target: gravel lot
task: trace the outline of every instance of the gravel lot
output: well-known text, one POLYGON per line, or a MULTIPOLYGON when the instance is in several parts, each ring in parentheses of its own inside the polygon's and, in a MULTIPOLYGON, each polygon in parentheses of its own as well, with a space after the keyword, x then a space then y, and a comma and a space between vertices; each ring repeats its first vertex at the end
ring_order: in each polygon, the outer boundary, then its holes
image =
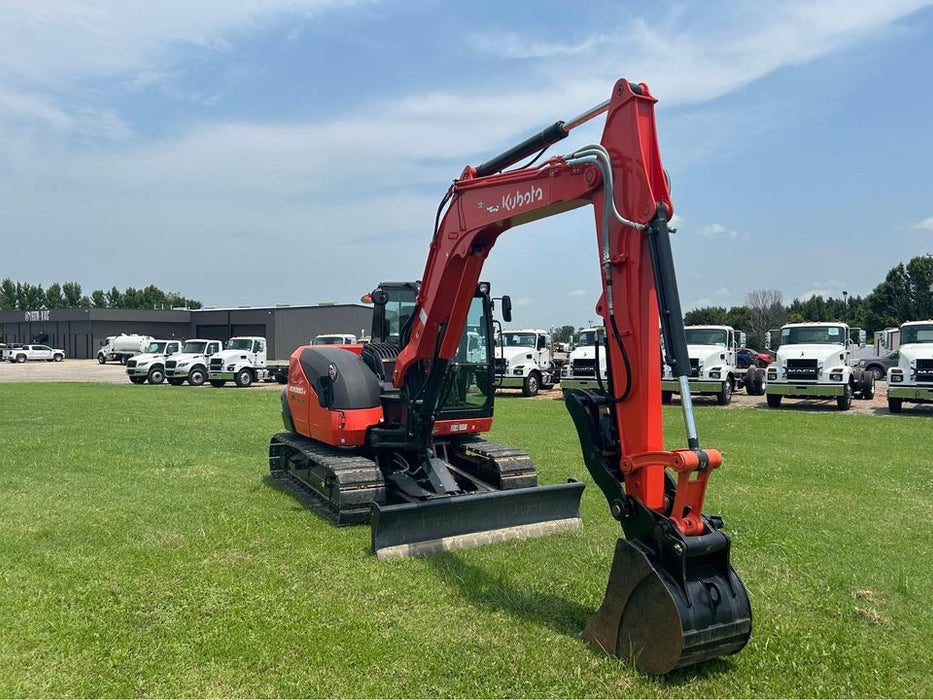
MULTIPOLYGON (((121 383, 130 384, 124 366, 114 362, 101 366, 96 359, 84 360, 66 360, 58 363, 38 361, 19 363, 0 362, 0 383, 15 382, 80 382, 121 383)), ((275 382, 261 382, 253 384, 250 388, 271 389, 282 389, 281 385, 275 382)), ((201 387, 190 387, 186 384, 182 386, 186 389, 212 387, 206 383, 201 387)), ((226 387, 237 388, 231 381, 226 387)), ((183 387, 170 387, 175 391, 183 387)), ((165 382, 161 386, 172 386, 165 382)), ((142 386, 150 387, 152 385, 146 384, 142 386)))
MULTIPOLYGON (((95 360, 66 360, 60 363, 48 362, 29 362, 21 364, 0 362, 0 383, 15 382, 76 382, 129 383, 124 367, 116 363, 101 365, 95 360)), ((878 382, 876 386, 876 397, 870 401, 854 400, 850 412, 884 415, 890 415, 887 406, 885 382, 878 382)), ((791 410, 837 412, 835 401, 784 399, 780 410, 791 410)), ((728 409, 755 409, 768 410, 765 397, 748 396, 742 390, 734 394, 728 409)), ((933 416, 933 405, 904 404, 904 414, 923 414, 933 416)), ((550 390, 542 390, 535 400, 562 400, 562 392, 557 388, 550 390)), ((282 386, 274 382, 258 382, 249 388, 272 390, 280 390, 282 386)), ((695 406, 715 406, 715 399, 711 397, 694 397, 695 406)), ((507 399, 522 399, 520 391, 500 390, 498 396, 507 399)), ((672 404, 679 405, 676 394, 672 404)), ((225 388, 236 388, 230 382, 225 388)), ((202 387, 212 388, 208 383, 202 387)), ((160 386, 171 386, 167 382, 160 386)), ((185 384, 184 389, 193 388, 185 384)))

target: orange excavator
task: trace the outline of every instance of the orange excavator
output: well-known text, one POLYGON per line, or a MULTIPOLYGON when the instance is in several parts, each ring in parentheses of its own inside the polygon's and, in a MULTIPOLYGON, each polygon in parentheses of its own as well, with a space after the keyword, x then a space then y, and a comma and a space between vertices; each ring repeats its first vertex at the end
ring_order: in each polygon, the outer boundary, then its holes
MULTIPOLYGON (((570 120, 558 122, 480 166, 467 166, 441 201, 421 283, 381 283, 370 296, 374 306, 372 341, 366 345, 298 348, 292 356, 282 403, 286 431, 272 437, 269 463, 274 477, 317 498, 335 523, 371 521, 373 550, 380 557, 420 554, 578 527, 582 482, 538 486, 535 466, 526 452, 480 438, 491 427, 495 380, 491 289, 479 275, 498 237, 513 227, 587 205, 593 205, 602 293, 595 308, 604 323, 608 376, 596 390, 567 390, 565 400, 580 439, 584 464, 625 534, 617 541, 604 601, 583 630, 584 638, 652 675, 742 650, 751 635, 751 610, 746 590, 730 564, 730 542, 720 518, 702 512, 708 477, 723 462, 719 451, 700 447, 688 385, 690 370, 670 242, 671 197, 657 142, 653 98, 646 85, 619 79, 608 100, 570 120), (663 449, 659 334, 663 334, 664 360, 682 384, 686 447, 663 449), (605 113, 602 141, 536 164, 507 169, 565 138, 573 128, 605 113)), ((502 316, 509 321, 510 302, 502 297, 502 316)))

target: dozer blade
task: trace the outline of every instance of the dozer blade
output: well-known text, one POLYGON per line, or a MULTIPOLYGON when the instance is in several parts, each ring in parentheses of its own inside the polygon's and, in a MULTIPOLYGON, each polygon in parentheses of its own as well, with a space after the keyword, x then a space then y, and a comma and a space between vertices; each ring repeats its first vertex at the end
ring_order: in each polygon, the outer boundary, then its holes
POLYGON ((716 657, 736 653, 744 647, 750 637, 752 624, 750 603, 745 588, 728 563, 722 568, 723 556, 728 557, 728 543, 723 554, 718 554, 708 541, 698 543, 693 552, 685 551, 682 562, 674 562, 674 570, 682 573, 680 583, 661 566, 654 566, 645 549, 621 538, 617 544, 603 604, 590 620, 583 632, 584 638, 609 653, 630 662, 647 674, 662 675, 675 669, 716 657))
POLYGON ((447 497, 407 504, 383 506, 374 503, 372 510, 372 550, 379 559, 418 556, 513 539, 537 537, 580 527, 579 505, 584 486, 582 482, 571 481, 565 484, 541 486, 447 497))

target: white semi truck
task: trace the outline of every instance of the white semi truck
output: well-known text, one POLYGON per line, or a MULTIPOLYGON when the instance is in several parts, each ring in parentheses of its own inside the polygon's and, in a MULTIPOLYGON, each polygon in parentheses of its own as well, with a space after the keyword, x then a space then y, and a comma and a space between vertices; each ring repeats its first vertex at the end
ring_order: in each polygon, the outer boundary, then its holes
POLYGON ((246 387, 257 381, 277 381, 283 384, 287 382, 288 360, 269 360, 267 356, 267 338, 254 336, 240 336, 229 339, 222 350, 211 357, 209 365, 209 383, 215 387, 223 387, 227 381, 232 381, 239 387, 246 387))
POLYGON ((549 389, 560 379, 553 365, 551 336, 548 331, 537 329, 515 329, 501 332, 496 340, 495 363, 496 386, 504 388, 521 388, 524 396, 535 396, 541 388, 549 389))
POLYGON ((576 339, 575 347, 570 351, 567 363, 561 369, 560 387, 563 392, 569 389, 593 389, 599 387, 599 382, 596 374, 597 370, 597 343, 599 344, 598 359, 598 369, 604 387, 608 379, 604 328, 588 328, 580 331, 576 339))
MULTIPOLYGON (((728 405, 735 390, 744 388, 749 395, 754 396, 764 394, 764 372, 755 367, 750 367, 745 370, 738 370, 736 366, 736 350, 746 344, 746 334, 724 325, 685 326, 686 341, 691 367, 689 385, 691 394, 715 396, 718 405, 728 405)), ((680 393, 680 386, 669 365, 663 364, 661 387, 662 403, 670 403, 673 393, 680 393)))
POLYGON ((109 336, 104 339, 97 354, 98 363, 105 364, 109 361, 117 361, 121 364, 125 364, 132 356, 146 352, 149 345, 155 339, 150 335, 128 334, 121 334, 117 336, 109 336))
POLYGON ((180 352, 183 344, 182 340, 154 340, 149 343, 144 353, 136 355, 126 361, 126 371, 130 381, 136 384, 141 384, 147 381, 151 384, 162 384, 165 379, 165 365, 166 359, 180 352))
POLYGON ((192 386, 202 386, 208 378, 208 364, 211 357, 220 352, 222 346, 220 340, 191 339, 186 341, 180 352, 165 361, 165 374, 169 384, 176 386, 182 385, 186 381, 192 386))
POLYGON ((892 414, 901 412, 903 403, 933 403, 933 320, 906 322, 900 326, 898 366, 887 369, 887 397, 889 410, 892 414))
POLYGON ((854 366, 854 349, 865 344, 866 332, 859 329, 850 329, 847 324, 835 322, 830 323, 813 322, 784 325, 780 330, 780 344, 774 348, 774 338, 769 330, 766 344, 768 349, 776 349, 774 362, 767 367, 767 405, 772 408, 780 407, 783 397, 800 398, 835 399, 840 410, 849 410, 853 397, 868 399, 874 398, 875 386, 873 373, 863 371, 854 366), (856 331, 858 340, 853 342, 852 331, 856 331))

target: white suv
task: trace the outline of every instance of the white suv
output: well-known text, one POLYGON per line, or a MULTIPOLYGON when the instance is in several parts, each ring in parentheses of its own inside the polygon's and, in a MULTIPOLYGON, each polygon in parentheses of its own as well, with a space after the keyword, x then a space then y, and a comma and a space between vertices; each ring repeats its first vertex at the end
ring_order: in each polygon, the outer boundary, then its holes
POLYGON ((60 362, 65 358, 65 353, 63 349, 54 349, 44 345, 36 345, 24 345, 20 348, 14 349, 8 356, 9 361, 21 363, 31 360, 35 361, 42 360, 60 362))

